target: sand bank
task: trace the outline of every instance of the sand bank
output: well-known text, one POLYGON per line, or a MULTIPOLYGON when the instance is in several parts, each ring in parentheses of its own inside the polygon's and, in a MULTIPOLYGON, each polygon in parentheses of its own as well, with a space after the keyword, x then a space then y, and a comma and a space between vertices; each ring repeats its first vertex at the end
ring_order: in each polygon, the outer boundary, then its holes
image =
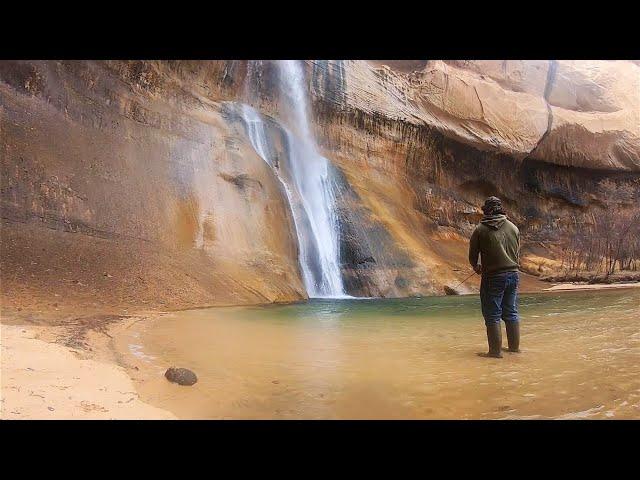
POLYGON ((45 341, 37 338, 47 327, 29 327, 2 324, 0 328, 1 362, 1 379, 0 419, 175 419, 174 414, 141 402, 132 381, 123 368, 114 364, 88 359, 82 359, 79 353, 62 345, 45 341))
POLYGON ((640 287, 640 282, 631 282, 627 283, 599 284, 587 284, 567 283, 563 283, 555 285, 549 288, 544 289, 544 291, 556 291, 579 290, 599 290, 619 288, 634 288, 640 287))

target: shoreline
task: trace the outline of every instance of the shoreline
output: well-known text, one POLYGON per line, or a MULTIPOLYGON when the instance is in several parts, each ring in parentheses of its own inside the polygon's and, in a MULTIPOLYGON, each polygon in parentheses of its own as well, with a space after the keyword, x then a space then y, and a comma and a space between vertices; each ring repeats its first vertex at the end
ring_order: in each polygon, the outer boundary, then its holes
POLYGON ((640 287, 640 282, 625 282, 606 284, 601 283, 591 284, 584 282, 577 283, 565 282, 561 282, 543 290, 546 292, 572 291, 579 290, 603 290, 612 289, 635 288, 640 287))
MULTIPOLYGON (((143 401, 154 388, 148 388, 146 379, 158 373, 158 385, 164 385, 165 380, 161 372, 150 372, 148 364, 124 346, 123 341, 129 329, 141 321, 150 326, 158 318, 180 311, 214 307, 203 306, 171 310, 148 310, 122 315, 92 312, 73 321, 60 321, 59 312, 22 310, 18 315, 7 314, 5 308, 0 319, 0 346, 2 353, 0 419, 180 419, 175 412, 154 406, 157 402, 143 401), (78 327, 80 318, 84 322, 78 327)), ((640 287, 640 282, 611 284, 582 284, 560 283, 534 293, 565 292, 584 290, 604 290, 640 287)), ((64 309, 77 315, 83 307, 64 309)), ((170 388, 186 388, 172 384, 170 388)))
MULTIPOLYGON (((375 418, 425 418, 420 408, 409 415, 412 403, 393 403, 380 400, 392 394, 395 380, 412 371, 427 382, 421 387, 408 387, 429 396, 455 396, 459 414, 466 418, 502 418, 492 407, 479 413, 474 406, 476 401, 486 402, 486 397, 474 398, 472 389, 466 397, 443 376, 442 391, 429 387, 441 372, 464 377, 467 372, 476 372, 458 386, 465 391, 467 385, 481 381, 479 389, 488 391, 502 386, 516 387, 517 393, 509 393, 500 405, 509 405, 520 412, 510 418, 525 418, 534 412, 538 418, 573 418, 590 409, 589 400, 576 400, 572 408, 553 403, 554 390, 566 395, 567 399, 589 398, 591 373, 598 377, 598 368, 608 369, 607 359, 620 350, 620 343, 602 337, 602 319, 596 308, 584 308, 584 313, 591 316, 587 333, 576 327, 585 323, 582 314, 569 314, 559 323, 565 309, 553 307, 558 302, 581 309, 584 303, 603 306, 619 304, 608 300, 612 293, 610 289, 601 294, 588 292, 542 293, 526 315, 528 320, 537 317, 538 327, 527 332, 526 354, 490 364, 475 361, 475 348, 486 343, 483 330, 463 321, 464 329, 456 327, 467 315, 453 314, 454 322, 418 322, 428 344, 417 347, 430 366, 425 373, 414 355, 400 355, 394 362, 405 367, 395 373, 369 366, 379 361, 383 364, 394 357, 381 352, 360 365, 363 378, 351 374, 357 370, 358 358, 367 356, 363 338, 379 329, 366 327, 359 332, 365 336, 353 336, 355 322, 342 331, 345 337, 313 327, 303 344, 313 344, 313 354, 291 340, 300 336, 299 325, 282 330, 282 323, 261 311, 251 312, 217 310, 161 315, 136 324, 120 338, 119 349, 126 361, 139 367, 133 374, 141 382, 136 384, 142 400, 186 419, 227 419, 360 418, 359 400, 348 398, 366 392, 379 400, 371 408, 375 418), (169 364, 193 369, 200 381, 192 387, 181 387, 167 382, 162 375, 169 364), (586 368, 576 358, 576 352, 593 355, 594 363, 586 368), (304 364, 319 375, 313 382, 298 370, 304 364), (548 341, 549 332, 561 332, 564 337, 563 345, 548 341), (540 386, 539 379, 547 377, 556 387, 524 387, 528 384, 540 386), (514 375, 530 376, 529 382, 513 385, 514 375), (566 375, 575 377, 571 388, 556 378, 566 375), (529 404, 536 395, 544 402, 538 410, 529 404), (334 370, 340 363, 347 377, 333 385, 342 370, 334 370), (342 347, 355 355, 334 355, 342 347), (458 332, 442 343, 448 329, 458 332), (233 341, 240 338, 251 339, 234 346, 233 341), (545 364, 542 374, 530 373, 545 364), (491 379, 485 378, 486 368, 492 369, 491 379), (564 342, 576 348, 565 349, 564 342)), ((634 418, 638 396, 618 385, 612 395, 605 381, 594 393, 599 405, 609 401, 617 407, 595 416, 634 418)), ((396 327, 389 322, 373 336, 382 340, 391 338, 394 346, 398 344, 396 327)), ((629 307, 635 305, 638 291, 618 290, 615 297, 629 307)), ((621 326, 629 330, 638 320, 625 312, 621 326)), ((426 413, 429 418, 453 418, 450 406, 436 416, 426 413)), ((465 312, 474 316, 473 299, 467 299, 465 312)), ((628 371, 621 376, 626 383, 628 371)), ((439 315, 433 312, 424 319, 439 315)), ((380 308, 394 309, 392 304, 380 308)), ((634 342, 626 336, 624 342, 634 342)))
POLYGON ((34 420, 79 419, 107 420, 112 419, 178 419, 173 413, 154 406, 141 400, 132 374, 134 370, 118 361, 117 354, 111 344, 120 331, 145 318, 131 317, 128 322, 123 322, 100 333, 89 334, 84 347, 72 348, 67 340, 74 337, 69 328, 49 325, 20 325, 0 323, 0 347, 2 354, 1 377, 0 419, 30 419, 34 420))

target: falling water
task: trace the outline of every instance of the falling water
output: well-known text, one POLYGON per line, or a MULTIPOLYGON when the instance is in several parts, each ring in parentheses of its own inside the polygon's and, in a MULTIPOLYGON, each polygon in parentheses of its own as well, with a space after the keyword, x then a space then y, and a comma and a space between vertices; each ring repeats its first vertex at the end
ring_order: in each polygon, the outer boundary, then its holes
POLYGON ((269 144, 266 125, 259 114, 251 107, 243 105, 242 113, 252 145, 257 153, 274 169, 285 190, 292 210, 298 239, 300 263, 306 289, 310 297, 345 297, 339 265, 338 223, 335 205, 335 199, 328 159, 318 154, 307 116, 307 97, 305 88, 304 73, 301 63, 297 61, 277 61, 279 94, 286 109, 285 113, 295 127, 297 135, 285 128, 288 155, 276 165, 269 144))

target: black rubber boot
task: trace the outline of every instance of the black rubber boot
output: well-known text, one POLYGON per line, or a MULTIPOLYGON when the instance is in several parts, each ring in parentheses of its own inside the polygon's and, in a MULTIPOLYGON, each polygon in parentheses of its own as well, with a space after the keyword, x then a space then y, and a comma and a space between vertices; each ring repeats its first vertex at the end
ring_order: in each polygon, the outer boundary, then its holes
POLYGON ((500 322, 496 322, 486 326, 487 336, 489 348, 489 352, 485 354, 479 354, 480 356, 487 357, 498 358, 502 358, 502 334, 500 322))
POLYGON ((519 347, 520 337, 520 333, 519 322, 505 322, 506 326, 506 330, 508 343, 508 351, 514 353, 519 353, 520 351, 519 347))

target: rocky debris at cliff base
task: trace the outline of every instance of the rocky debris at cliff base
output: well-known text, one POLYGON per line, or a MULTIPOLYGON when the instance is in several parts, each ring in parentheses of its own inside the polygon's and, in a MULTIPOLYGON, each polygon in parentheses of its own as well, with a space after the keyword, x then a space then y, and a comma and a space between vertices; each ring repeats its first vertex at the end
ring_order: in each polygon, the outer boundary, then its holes
POLYGON ((460 292, 453 288, 449 286, 445 285, 444 287, 444 291, 446 295, 460 295, 460 292))
POLYGON ((185 368, 179 368, 171 367, 165 372, 165 376, 171 383, 178 383, 179 385, 188 386, 194 385, 197 381, 197 377, 195 373, 185 368))

